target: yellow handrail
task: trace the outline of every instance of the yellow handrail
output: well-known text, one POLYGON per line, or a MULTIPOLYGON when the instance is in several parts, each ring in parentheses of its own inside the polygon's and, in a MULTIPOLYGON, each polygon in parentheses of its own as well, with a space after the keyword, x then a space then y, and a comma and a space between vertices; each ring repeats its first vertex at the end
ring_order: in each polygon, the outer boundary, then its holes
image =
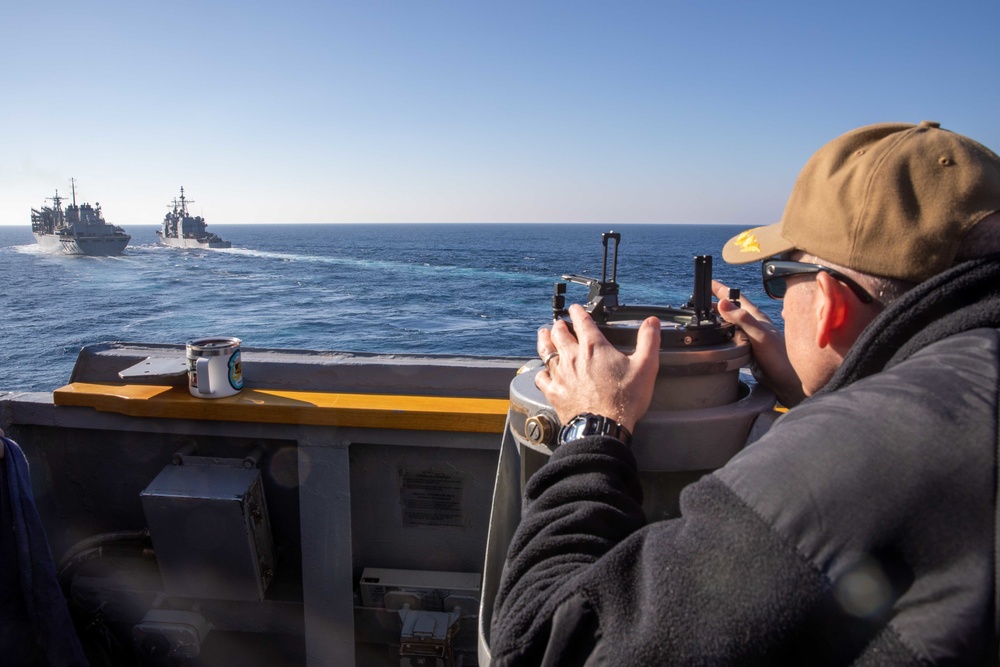
POLYGON ((216 400, 192 397, 187 388, 155 385, 105 384, 75 382, 55 390, 52 395, 55 405, 90 407, 100 411, 140 417, 352 427, 502 433, 509 404, 508 399, 432 396, 338 393, 245 388, 237 395, 216 400))

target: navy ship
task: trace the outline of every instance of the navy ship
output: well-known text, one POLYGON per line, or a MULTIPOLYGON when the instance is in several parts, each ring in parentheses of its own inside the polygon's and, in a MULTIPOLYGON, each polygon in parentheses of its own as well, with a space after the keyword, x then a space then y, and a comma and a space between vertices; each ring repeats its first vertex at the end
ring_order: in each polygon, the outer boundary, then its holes
POLYGON ((131 238, 122 228, 108 223, 104 220, 99 202, 94 207, 87 203, 76 205, 75 180, 71 178, 72 204, 63 209, 61 205, 65 198, 60 197, 57 189, 54 198, 49 198, 54 205, 31 210, 32 232, 39 246, 48 251, 59 252, 69 255, 111 256, 121 254, 131 238))
POLYGON ((223 240, 215 234, 207 231, 207 225, 202 217, 189 215, 187 204, 194 202, 185 198, 183 186, 181 187, 180 198, 175 198, 172 203, 173 209, 166 214, 161 229, 156 232, 163 244, 174 247, 187 248, 208 248, 215 249, 231 247, 231 243, 223 240))

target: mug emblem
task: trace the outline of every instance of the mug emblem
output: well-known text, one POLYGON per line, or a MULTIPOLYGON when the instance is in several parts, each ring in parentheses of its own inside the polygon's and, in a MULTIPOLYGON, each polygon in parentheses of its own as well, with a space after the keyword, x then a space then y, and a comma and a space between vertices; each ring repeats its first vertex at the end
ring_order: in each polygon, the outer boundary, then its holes
POLYGON ((243 386, 243 382, 241 358, 241 354, 240 350, 236 350, 230 358, 228 364, 228 377, 231 387, 236 390, 241 390, 243 386))

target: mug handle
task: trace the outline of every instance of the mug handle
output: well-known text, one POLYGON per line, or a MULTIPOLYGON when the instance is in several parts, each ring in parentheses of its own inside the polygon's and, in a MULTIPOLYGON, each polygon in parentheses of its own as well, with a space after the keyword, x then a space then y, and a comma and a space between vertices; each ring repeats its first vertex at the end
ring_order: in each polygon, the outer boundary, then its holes
POLYGON ((209 359, 205 358, 198 358, 196 364, 197 386, 197 390, 201 393, 209 395, 213 393, 211 387, 209 369, 209 359))

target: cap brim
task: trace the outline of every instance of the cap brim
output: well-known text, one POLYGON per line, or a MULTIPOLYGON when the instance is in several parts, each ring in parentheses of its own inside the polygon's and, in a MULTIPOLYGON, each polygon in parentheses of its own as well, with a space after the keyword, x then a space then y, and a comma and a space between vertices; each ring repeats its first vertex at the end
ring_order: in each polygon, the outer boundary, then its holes
POLYGON ((727 263, 736 264, 744 264, 763 260, 794 249, 794 245, 781 236, 781 222, 755 228, 745 231, 729 240, 724 246, 722 256, 727 263))

